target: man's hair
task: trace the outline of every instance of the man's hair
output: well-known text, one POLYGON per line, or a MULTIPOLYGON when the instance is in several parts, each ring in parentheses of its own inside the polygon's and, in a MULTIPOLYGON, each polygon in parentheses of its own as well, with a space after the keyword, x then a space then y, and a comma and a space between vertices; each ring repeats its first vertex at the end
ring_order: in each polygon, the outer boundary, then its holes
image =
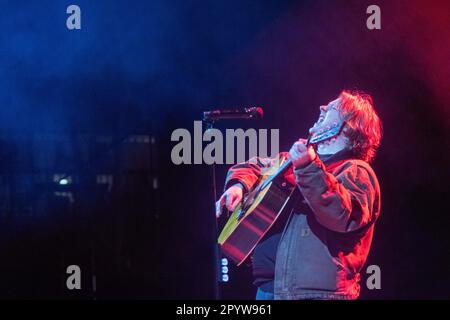
POLYGON ((341 102, 338 108, 342 117, 347 122, 343 133, 349 138, 350 146, 355 156, 369 163, 374 159, 377 150, 381 142, 383 132, 382 127, 382 123, 374 109, 372 99, 370 95, 361 91, 349 90, 343 90, 340 94, 341 102))

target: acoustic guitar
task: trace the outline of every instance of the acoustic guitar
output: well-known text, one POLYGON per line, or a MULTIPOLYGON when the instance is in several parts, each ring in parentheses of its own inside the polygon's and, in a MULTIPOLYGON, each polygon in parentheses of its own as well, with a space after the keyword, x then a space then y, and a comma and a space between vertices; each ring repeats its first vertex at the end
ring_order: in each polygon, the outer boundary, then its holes
MULTIPOLYGON (((284 172, 291 167, 291 160, 287 159, 276 167, 270 169, 268 173, 260 177, 253 187, 243 199, 233 212, 219 235, 218 242, 224 255, 239 266, 243 263, 274 223, 286 210, 284 210, 295 190, 296 186, 289 183, 284 179, 284 172)), ((345 122, 341 122, 333 125, 327 130, 317 134, 308 139, 307 145, 314 145, 318 143, 332 138, 340 134, 345 122)))

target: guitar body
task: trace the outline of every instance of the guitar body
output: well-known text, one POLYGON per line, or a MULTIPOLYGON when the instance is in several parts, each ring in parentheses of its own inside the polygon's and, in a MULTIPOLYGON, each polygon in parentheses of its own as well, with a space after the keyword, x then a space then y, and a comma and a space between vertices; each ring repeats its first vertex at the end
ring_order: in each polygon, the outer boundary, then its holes
POLYGON ((293 192, 296 187, 284 181, 281 177, 273 180, 265 185, 263 180, 250 192, 242 204, 237 207, 230 217, 223 229, 219 237, 218 242, 224 255, 237 264, 238 266, 243 263, 266 233, 282 213, 293 192))

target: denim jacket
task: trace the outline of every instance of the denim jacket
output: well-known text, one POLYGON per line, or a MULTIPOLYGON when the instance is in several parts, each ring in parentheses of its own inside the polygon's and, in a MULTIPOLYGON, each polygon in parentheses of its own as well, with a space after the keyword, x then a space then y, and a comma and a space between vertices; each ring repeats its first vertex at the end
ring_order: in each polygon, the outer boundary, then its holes
MULTIPOLYGON (((318 157, 305 167, 296 170, 290 169, 285 173, 286 180, 297 185, 299 192, 277 249, 276 257, 274 287, 275 299, 357 299, 360 292, 360 272, 368 256, 373 234, 374 224, 380 212, 380 188, 375 174, 369 164, 361 160, 349 158, 349 153, 345 151, 332 156, 324 164, 318 157)), ((247 162, 230 167, 225 184, 226 188, 237 182, 241 183, 246 191, 250 190, 261 176, 272 167, 278 165, 287 157, 287 153, 280 153, 276 158, 254 158, 247 162)))

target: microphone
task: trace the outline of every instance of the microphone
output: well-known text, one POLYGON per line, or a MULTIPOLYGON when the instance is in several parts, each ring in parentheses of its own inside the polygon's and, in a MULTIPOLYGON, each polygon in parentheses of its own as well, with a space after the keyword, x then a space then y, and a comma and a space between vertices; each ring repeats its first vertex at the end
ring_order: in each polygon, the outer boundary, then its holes
POLYGON ((229 109, 215 110, 207 111, 203 112, 203 120, 206 121, 212 121, 212 122, 224 119, 224 120, 229 119, 259 119, 263 117, 263 109, 260 107, 247 107, 249 108, 233 109, 229 109))

